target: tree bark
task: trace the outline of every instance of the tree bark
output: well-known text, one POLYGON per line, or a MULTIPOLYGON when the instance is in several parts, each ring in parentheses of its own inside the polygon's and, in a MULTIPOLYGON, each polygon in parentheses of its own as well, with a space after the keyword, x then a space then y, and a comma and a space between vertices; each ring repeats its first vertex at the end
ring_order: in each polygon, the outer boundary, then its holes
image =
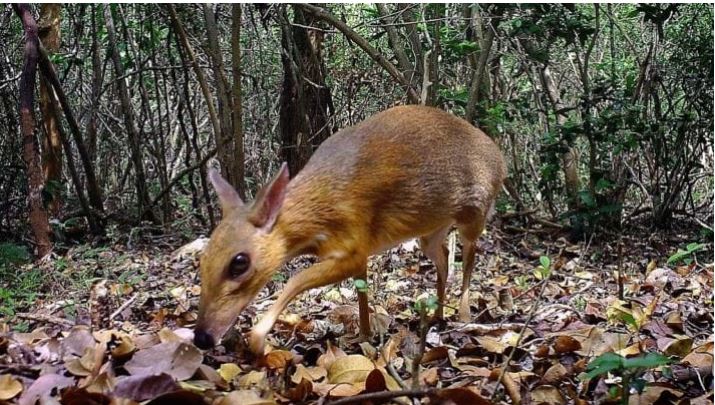
MULTIPOLYGON (((128 136, 131 157, 135 172, 135 186, 137 194, 137 214, 141 219, 157 220, 151 212, 144 208, 150 206, 150 197, 147 189, 140 141, 135 123, 134 113, 126 84, 125 79, 119 79, 117 83, 126 129, 128 136), (142 219, 143 213, 147 215, 142 219)), ((111 55, 114 66, 115 73, 117 77, 123 76, 124 72, 118 50, 115 26, 110 7, 104 4, 104 13, 111 55)))
POLYGON ((289 23, 285 7, 280 12, 282 39, 282 62, 284 70, 284 77, 280 101, 280 127, 282 139, 282 157, 288 163, 289 171, 293 176, 305 165, 316 147, 331 135, 330 116, 333 109, 331 95, 325 81, 325 69, 321 54, 322 33, 317 31, 308 32, 305 27, 314 24, 314 17, 304 15, 303 10, 299 8, 294 9, 294 24, 289 23))
MULTIPOLYGON (((55 97, 50 84, 45 77, 41 75, 39 90, 40 96, 39 101, 45 135, 42 139, 42 163, 49 200, 46 205, 50 215, 58 218, 61 206, 60 184, 62 180, 62 145, 59 132, 57 117, 51 109, 51 104, 55 97)), ((40 17, 38 23, 38 32, 40 41, 50 53, 55 53, 59 51, 60 43, 60 3, 45 3, 40 6, 40 17)))
POLYGON ((52 246, 50 239, 50 229, 48 215, 43 203, 43 187, 44 181, 40 161, 34 115, 34 88, 36 80, 39 42, 37 25, 28 4, 13 4, 13 9, 21 20, 25 33, 26 43, 25 43, 23 68, 19 83, 21 128, 23 140, 23 159, 27 168, 28 186, 29 219, 34 238, 37 256, 43 257, 50 253, 52 246))

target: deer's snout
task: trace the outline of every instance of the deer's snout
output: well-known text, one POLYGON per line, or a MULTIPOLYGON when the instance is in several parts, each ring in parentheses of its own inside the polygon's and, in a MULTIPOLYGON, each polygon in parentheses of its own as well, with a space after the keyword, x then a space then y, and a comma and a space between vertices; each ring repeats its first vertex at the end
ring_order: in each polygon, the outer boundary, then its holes
POLYGON ((205 330, 201 329, 196 329, 194 335, 194 344, 199 348, 205 350, 213 348, 215 345, 215 340, 213 336, 205 330))

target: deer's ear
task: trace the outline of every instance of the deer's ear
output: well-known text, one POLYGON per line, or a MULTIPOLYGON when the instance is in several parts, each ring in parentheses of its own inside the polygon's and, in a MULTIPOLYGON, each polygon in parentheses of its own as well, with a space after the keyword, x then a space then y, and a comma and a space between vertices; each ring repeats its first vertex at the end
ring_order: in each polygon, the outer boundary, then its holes
POLYGON ((258 193, 251 209, 249 220, 253 225, 270 233, 274 225, 284 201, 289 180, 289 171, 286 163, 283 163, 279 171, 273 179, 258 193))
POLYGON ((213 167, 208 167, 208 178, 214 189, 219 199, 219 200, 224 218, 228 213, 243 206, 244 204, 236 190, 223 178, 218 170, 213 167))

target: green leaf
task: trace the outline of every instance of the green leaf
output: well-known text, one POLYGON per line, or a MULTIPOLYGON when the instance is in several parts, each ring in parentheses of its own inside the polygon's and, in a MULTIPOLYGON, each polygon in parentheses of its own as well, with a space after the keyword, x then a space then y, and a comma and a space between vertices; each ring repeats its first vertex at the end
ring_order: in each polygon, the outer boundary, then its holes
POLYGON ((641 394, 645 388, 647 383, 644 379, 640 378, 637 378, 632 380, 630 384, 631 388, 635 388, 638 393, 641 394))
POLYGON ((425 302, 426 308, 432 310, 436 310, 438 307, 439 303, 437 297, 433 295, 430 295, 425 302))
POLYGON ((361 279, 355 279, 354 282, 355 288, 360 292, 367 292, 368 290, 367 282, 365 280, 361 279))
POLYGON ((600 178, 596 183, 594 188, 596 192, 601 192, 610 188, 614 186, 614 183, 604 178, 600 178))
POLYGON ((686 250, 680 249, 674 254, 669 257, 667 261, 668 265, 679 262, 687 257, 700 250, 706 245, 702 244, 696 243, 691 243, 686 246, 686 250))
POLYGON ((539 260, 540 260, 540 263, 543 268, 546 269, 550 268, 550 261, 549 257, 545 256, 541 256, 539 260))
POLYGON ((645 355, 646 356, 641 356, 625 359, 623 363, 624 368, 653 368, 669 364, 671 363, 671 360, 666 356, 659 353, 652 352, 645 355))
POLYGON ((587 366, 588 373, 582 374, 581 380, 591 379, 597 376, 605 374, 609 372, 623 368, 623 362, 624 358, 616 353, 609 352, 601 355, 592 360, 587 366))

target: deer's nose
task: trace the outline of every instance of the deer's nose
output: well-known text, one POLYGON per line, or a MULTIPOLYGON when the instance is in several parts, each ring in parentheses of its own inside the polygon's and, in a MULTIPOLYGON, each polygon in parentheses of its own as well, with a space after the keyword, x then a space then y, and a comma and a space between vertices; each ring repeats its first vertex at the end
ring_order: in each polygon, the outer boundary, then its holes
POLYGON ((196 329, 194 335, 194 343, 198 348, 206 350, 215 347, 215 341, 212 335, 205 331, 200 329, 196 329))

